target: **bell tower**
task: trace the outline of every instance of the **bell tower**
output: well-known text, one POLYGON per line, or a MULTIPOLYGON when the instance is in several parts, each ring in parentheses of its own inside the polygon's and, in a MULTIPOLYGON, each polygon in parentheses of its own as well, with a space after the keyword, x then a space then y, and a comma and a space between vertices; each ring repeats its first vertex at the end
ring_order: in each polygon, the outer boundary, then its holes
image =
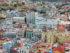
POLYGON ((46 25, 44 25, 42 29, 42 33, 41 40, 44 42, 48 41, 47 40, 47 32, 46 25))

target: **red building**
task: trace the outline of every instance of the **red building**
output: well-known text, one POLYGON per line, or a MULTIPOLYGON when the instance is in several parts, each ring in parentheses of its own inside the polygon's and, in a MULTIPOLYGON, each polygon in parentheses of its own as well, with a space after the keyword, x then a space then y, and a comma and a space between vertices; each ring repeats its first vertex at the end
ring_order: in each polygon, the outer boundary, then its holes
POLYGON ((64 51, 64 46, 59 45, 55 48, 54 47, 52 51, 54 52, 52 53, 63 53, 64 51))
POLYGON ((65 31, 65 25, 63 24, 58 24, 57 26, 57 30, 60 31, 65 31))
POLYGON ((19 53, 18 50, 18 48, 16 47, 11 47, 10 52, 11 53, 19 53))

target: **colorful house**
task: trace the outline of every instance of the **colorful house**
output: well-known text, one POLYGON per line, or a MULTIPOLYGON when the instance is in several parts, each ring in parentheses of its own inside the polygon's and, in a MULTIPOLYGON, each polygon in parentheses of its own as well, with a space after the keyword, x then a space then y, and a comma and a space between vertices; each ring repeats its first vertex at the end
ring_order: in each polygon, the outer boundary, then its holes
POLYGON ((29 24, 35 24, 35 13, 33 12, 28 12, 30 13, 26 13, 26 23, 29 24))
POLYGON ((21 23, 25 23, 25 17, 13 17, 13 21, 21 23))
POLYGON ((31 39, 34 35, 33 29, 31 28, 27 28, 26 31, 26 38, 30 38, 31 39))
POLYGON ((6 51, 10 52, 10 49, 12 46, 16 46, 17 44, 17 40, 14 40, 10 41, 3 43, 2 47, 3 45, 3 49, 8 50, 6 51))
POLYGON ((57 47, 53 49, 53 53, 64 53, 64 47, 60 45, 57 46, 57 47))
POLYGON ((36 17, 35 20, 36 28, 43 28, 44 24, 47 26, 47 29, 52 28, 56 28, 58 23, 58 19, 51 18, 53 19, 47 19, 49 18, 46 19, 40 15, 39 16, 37 12, 35 16, 36 17))
POLYGON ((60 31, 65 31, 65 25, 63 24, 58 24, 57 26, 57 30, 60 31))
POLYGON ((16 32, 5 32, 4 35, 5 36, 9 38, 16 38, 16 32))

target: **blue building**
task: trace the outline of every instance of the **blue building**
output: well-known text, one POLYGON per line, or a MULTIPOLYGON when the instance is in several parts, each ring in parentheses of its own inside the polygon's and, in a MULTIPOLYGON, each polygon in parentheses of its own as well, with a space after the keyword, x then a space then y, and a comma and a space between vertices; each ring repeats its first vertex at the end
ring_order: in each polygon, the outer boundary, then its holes
POLYGON ((27 38, 31 39, 34 35, 33 29, 28 28, 26 31, 26 38, 27 38))
POLYGON ((12 40, 12 46, 16 46, 17 44, 17 40, 12 40))
POLYGON ((16 38, 16 32, 5 32, 4 35, 5 36, 9 38, 16 38))
POLYGON ((17 44, 17 40, 14 40, 10 41, 3 43, 2 47, 3 45, 3 49, 5 49, 9 52, 10 52, 10 48, 13 46, 16 46, 17 44))

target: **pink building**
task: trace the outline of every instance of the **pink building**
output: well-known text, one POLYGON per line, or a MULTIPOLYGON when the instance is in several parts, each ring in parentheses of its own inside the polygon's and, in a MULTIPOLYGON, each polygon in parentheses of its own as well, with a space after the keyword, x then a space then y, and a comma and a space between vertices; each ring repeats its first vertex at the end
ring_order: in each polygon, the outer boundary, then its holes
POLYGON ((5 4, 5 0, 1 0, 2 5, 4 2, 5 4))

